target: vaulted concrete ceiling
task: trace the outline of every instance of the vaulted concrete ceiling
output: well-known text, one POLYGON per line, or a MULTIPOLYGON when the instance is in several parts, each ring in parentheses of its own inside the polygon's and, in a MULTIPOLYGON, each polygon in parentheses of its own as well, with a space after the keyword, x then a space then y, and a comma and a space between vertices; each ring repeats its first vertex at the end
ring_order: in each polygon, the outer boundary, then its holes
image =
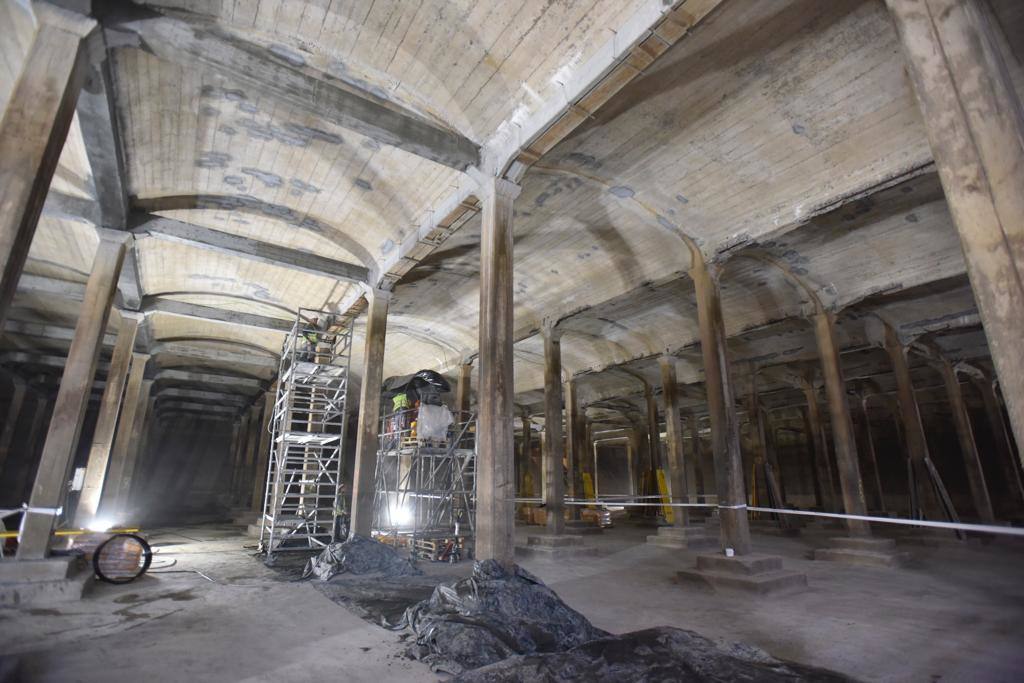
MULTIPOLYGON (((539 327, 545 319, 561 321, 565 370, 580 375, 586 402, 637 392, 641 384, 621 367, 659 382, 654 358, 667 351, 677 355, 681 383, 702 380, 686 236, 723 264, 723 306, 737 367, 761 367, 817 358, 809 327, 799 319, 813 294, 840 311, 840 338, 851 353, 868 345, 863 320, 880 315, 909 335, 978 324, 962 258, 887 10, 880 0, 688 1, 679 9, 706 17, 528 169, 515 214, 516 388, 524 405, 536 399, 542 383, 539 327)), ((668 9, 652 1, 494 2, 231 2, 166 0, 102 9, 114 120, 123 150, 127 225, 136 229, 137 308, 147 311, 146 335, 159 368, 266 381, 272 374, 290 312, 300 306, 346 310, 360 295, 359 272, 374 285, 404 257, 418 226, 434 223, 474 189, 464 160, 477 157, 482 168, 536 121, 564 104, 570 87, 617 47, 616 37, 651 25, 668 9), (263 258, 154 230, 155 220, 229 235, 257 245, 263 258), (315 269, 296 267, 294 253, 322 258, 315 269), (342 101, 347 111, 381 113, 347 117, 329 106, 342 101), (331 262, 351 276, 332 276, 331 262)), ((476 352, 480 220, 469 210, 396 285, 388 326, 385 375, 405 374, 426 367, 447 371, 476 352)), ((3 344, 10 351, 24 351, 30 323, 72 328, 77 306, 65 285, 85 283, 104 217, 102 195, 77 117, 65 148, 3 344)), ((23 17, 10 16, 19 29, 0 72, 0 104, 6 98, 28 45, 23 17)), ((1020 57, 1023 15, 1009 1, 995 6, 1020 57)), ((1020 84, 1024 72, 1019 61, 1009 65, 1020 84)))

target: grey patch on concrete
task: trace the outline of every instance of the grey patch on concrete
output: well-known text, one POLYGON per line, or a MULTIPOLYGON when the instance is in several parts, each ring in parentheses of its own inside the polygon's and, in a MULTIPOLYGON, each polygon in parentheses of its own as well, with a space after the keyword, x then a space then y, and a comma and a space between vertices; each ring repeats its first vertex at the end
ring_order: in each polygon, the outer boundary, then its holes
POLYGON ((237 134, 237 129, 231 126, 224 124, 218 127, 218 131, 230 137, 231 137, 237 134))
POLYGON ((659 224, 663 227, 673 232, 677 233, 679 230, 678 226, 664 216, 659 213, 656 218, 659 224))
POLYGON ((245 167, 240 170, 245 174, 254 177, 269 188, 275 188, 283 185, 283 178, 277 174, 259 169, 249 167, 245 167))
POLYGON ((237 187, 243 187, 245 181, 241 176, 233 175, 228 175, 223 177, 223 182, 229 185, 237 187))
POLYGON ((306 62, 305 58, 297 52, 283 45, 275 44, 269 47, 268 51, 273 55, 293 66, 304 66, 306 62))
POLYGON ((353 182, 355 186, 367 191, 372 191, 373 188, 370 182, 360 178, 356 178, 353 182))
POLYGON ((905 220, 910 223, 918 223, 920 218, 914 213, 910 213, 906 215, 905 220))
POLYGON ((690 202, 689 201, 686 197, 681 194, 677 194, 675 197, 676 200, 683 204, 687 204, 690 202))
POLYGON ((223 92, 223 96, 226 100, 238 102, 246 100, 247 98, 246 94, 242 90, 234 89, 225 89, 223 92))
POLYGON ((287 123, 279 127, 271 123, 262 124, 254 120, 242 119, 235 122, 238 126, 246 130, 251 138, 264 141, 270 141, 275 140, 285 145, 300 147, 306 147, 314 140, 318 140, 332 144, 342 144, 343 141, 341 137, 322 130, 294 123, 287 123))
POLYGON ((248 113, 254 114, 258 112, 258 107, 254 104, 250 102, 240 102, 238 105, 238 109, 243 112, 248 113))
POLYGON ((300 194, 305 192, 317 194, 321 193, 321 189, 313 185, 296 178, 292 178, 289 182, 292 187, 300 194))
POLYGON ((566 161, 585 167, 595 169, 601 168, 602 164, 596 157, 578 152, 574 152, 569 154, 565 157, 566 161))
POLYGON ((806 127, 799 123, 794 123, 792 126, 792 130, 794 134, 800 135, 804 135, 806 132, 806 127))
POLYGON ((207 104, 200 107, 199 114, 203 116, 215 116, 219 115, 220 111, 216 108, 207 104))
POLYGON ((380 143, 375 140, 371 138, 367 138, 362 141, 362 146, 373 151, 379 151, 382 147, 380 143))
POLYGON ((382 254, 386 254, 390 252, 395 246, 394 240, 388 239, 380 245, 380 250, 382 254))
POLYGON ((285 206, 269 203, 248 195, 223 196, 219 195, 196 195, 195 207, 201 209, 212 209, 228 211, 246 210, 252 213, 283 221, 299 228, 308 229, 321 234, 328 232, 328 227, 321 223, 315 218, 308 216, 302 216, 294 210, 285 206))
POLYGON ((225 153, 216 151, 202 151, 196 160, 195 165, 200 168, 217 168, 222 169, 227 167, 228 163, 232 160, 231 156, 225 153))
POLYGON ((613 195, 620 198, 631 198, 635 196, 635 192, 632 188, 625 186, 612 186, 608 191, 613 195))

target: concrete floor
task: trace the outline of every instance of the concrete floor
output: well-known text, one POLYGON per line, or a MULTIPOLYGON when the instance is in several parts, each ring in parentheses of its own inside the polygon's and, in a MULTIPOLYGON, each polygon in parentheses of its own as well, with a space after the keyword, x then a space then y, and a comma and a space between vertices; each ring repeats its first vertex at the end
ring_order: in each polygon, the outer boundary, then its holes
MULTIPOLYGON (((755 550, 785 555, 787 567, 808 573, 809 587, 794 594, 764 598, 714 593, 674 581, 676 571, 692 562, 693 553, 647 546, 642 540, 651 530, 624 525, 585 541, 601 548, 601 555, 572 564, 530 559, 521 563, 550 584, 567 602, 605 630, 620 632, 666 624, 692 629, 709 637, 753 643, 780 657, 833 669, 866 681, 1020 681, 1024 670, 1024 586, 1021 582, 1024 550, 1009 543, 914 549, 914 566, 899 570, 856 568, 808 560, 809 554, 828 540, 826 532, 810 533, 799 539, 756 536, 755 550)), ((14 681, 398 681, 438 680, 424 665, 403 659, 399 635, 375 626, 329 600, 309 583, 288 582, 250 557, 252 540, 241 538, 236 527, 208 527, 159 531, 151 539, 158 552, 152 574, 127 586, 96 585, 87 599, 58 610, 45 608, 0 610, 0 654, 8 661, 15 656, 21 668, 14 681), (156 573, 173 559, 172 571, 197 569, 218 582, 214 584, 195 573, 156 573)), ((519 529, 523 537, 537 529, 519 529)))

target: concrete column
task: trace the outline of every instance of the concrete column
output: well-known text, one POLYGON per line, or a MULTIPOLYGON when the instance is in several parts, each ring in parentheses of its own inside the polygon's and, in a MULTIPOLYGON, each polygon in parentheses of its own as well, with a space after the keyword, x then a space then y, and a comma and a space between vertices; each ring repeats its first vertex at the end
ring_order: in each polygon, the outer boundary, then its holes
POLYGON ((41 435, 44 433, 44 427, 48 422, 52 410, 48 400, 41 396, 36 398, 35 405, 23 456, 20 460, 15 489, 18 493, 21 500, 27 499, 30 494, 28 490, 37 461, 37 453, 41 435))
MULTIPOLYGON (((814 315, 815 334, 821 362, 830 417, 843 503, 846 514, 864 516, 868 513, 857 453, 856 442, 848 402, 838 346, 835 336, 834 315, 827 311, 821 309, 814 315)), ((846 519, 848 534, 858 536, 871 536, 870 526, 866 521, 846 519)))
POLYGON ((459 364, 456 393, 456 411, 463 414, 455 419, 460 422, 468 418, 471 407, 471 385, 472 361, 459 364))
POLYGON ((869 415, 867 408, 868 397, 865 394, 859 397, 858 405, 860 409, 864 440, 868 457, 872 467, 879 504, 879 509, 882 513, 886 512, 886 506, 883 486, 882 486, 876 451, 874 446, 869 415))
POLYGON ((252 504, 250 494, 253 488, 253 480, 258 479, 256 471, 256 464, 259 456, 258 451, 260 443, 260 430, 264 423, 262 412, 262 402, 258 401, 250 408, 249 436, 247 441, 242 478, 239 488, 239 506, 248 507, 252 504))
POLYGON ((995 516, 988 488, 980 460, 971 424, 956 371, 950 362, 942 359, 937 366, 942 376, 953 417, 975 510, 981 522, 990 524, 995 522, 995 516))
POLYGON ((976 377, 971 380, 981 395, 986 415, 996 448, 998 461, 1010 496, 1009 506, 1012 510, 1019 511, 1024 507, 1024 488, 1018 463, 1013 456, 1010 440, 1003 417, 1001 408, 991 380, 986 377, 976 377))
POLYGON ((243 475, 245 455, 250 437, 250 424, 251 414, 247 408, 239 417, 237 438, 234 443, 231 465, 229 489, 229 503, 232 507, 236 503, 243 475))
POLYGON ((55 512, 65 501, 68 481, 73 463, 112 303, 125 253, 125 235, 117 239, 104 237, 98 247, 60 385, 30 500, 30 507, 41 511, 26 513, 19 539, 20 543, 17 555, 19 559, 42 559, 47 557, 51 532, 57 516, 55 512))
POLYGON ((908 72, 922 112, 931 148, 953 220, 959 234, 969 275, 1018 444, 1024 444, 1024 357, 1019 346, 1024 334, 1024 191, 1024 112, 1005 63, 1014 59, 1004 36, 986 3, 979 0, 887 0, 901 39, 908 72))
POLYGON ((146 409, 146 404, 142 394, 146 366, 150 356, 143 353, 133 353, 131 365, 120 416, 110 458, 109 468, 102 491, 102 496, 99 508, 101 516, 113 522, 124 522, 121 516, 126 512, 123 508, 124 500, 120 498, 122 483, 126 475, 130 454, 132 434, 138 414, 146 409))
MULTIPOLYGON (((5 320, 27 257, 75 109, 86 70, 82 40, 96 25, 94 20, 44 3, 33 3, 33 10, 39 23, 37 32, 0 124, 0 327, 5 320)), ((29 549, 41 557, 38 545, 29 549)))
POLYGON ((719 509, 721 520, 721 543, 723 548, 732 548, 737 555, 745 555, 751 552, 749 525, 747 514, 743 466, 739 438, 739 423, 736 413, 733 387, 728 360, 726 340, 721 308, 719 286, 715 275, 698 256, 694 255, 690 271, 695 287, 708 408, 710 417, 719 509))
POLYGON ((819 503, 823 510, 829 512, 834 512, 838 510, 835 493, 832 483, 831 470, 827 445, 824 440, 824 435, 821 423, 820 407, 816 389, 811 381, 806 380, 801 382, 801 387, 804 393, 807 406, 805 415, 808 440, 812 447, 812 454, 814 465, 815 481, 818 485, 819 503))
POLYGON ((695 431, 693 425, 697 418, 689 414, 683 419, 680 435, 680 439, 682 443, 684 470, 684 478, 687 488, 685 495, 687 499, 686 502, 694 503, 699 502, 695 497, 698 493, 698 473, 700 468, 699 457, 692 435, 695 431), (687 441, 685 434, 688 429, 691 433, 689 454, 685 453, 687 441))
POLYGON ((122 312, 118 335, 109 368, 88 458, 83 488, 80 495, 74 521, 79 527, 88 528, 95 520, 106 475, 126 381, 140 317, 126 312, 122 312))
POLYGON ((18 425, 28 387, 26 381, 16 375, 11 375, 13 389, 10 403, 0 438, 0 472, 4 471, 18 425))
MULTIPOLYGON (((706 495, 707 482, 704 477, 703 467, 701 461, 701 445, 699 432, 700 420, 698 415, 693 414, 689 416, 688 424, 690 432, 691 455, 691 459, 693 463, 693 479, 689 480, 691 483, 691 490, 698 495, 706 495)), ((697 502, 703 502, 702 499, 697 502)))
POLYGON ((522 433, 520 457, 517 464, 518 469, 517 474, 518 489, 520 496, 533 496, 535 493, 531 482, 531 488, 528 492, 526 488, 527 474, 530 473, 532 481, 531 465, 532 431, 529 413, 524 411, 520 415, 521 429, 522 433))
POLYGON ((657 404, 651 386, 645 383, 644 393, 646 408, 649 450, 649 464, 652 480, 656 485, 656 473, 660 466, 661 443, 658 416, 657 404))
MULTIPOLYGON (((770 498, 770 507, 783 507, 785 502, 781 485, 778 479, 777 468, 773 452, 769 447, 766 423, 766 417, 760 403, 757 382, 756 370, 752 368, 751 383, 751 390, 748 409, 753 439, 756 443, 755 463, 762 472, 764 477, 766 489, 770 498)), ((788 527, 791 522, 784 516, 780 515, 779 520, 782 527, 788 527)), ((752 482, 752 487, 756 486, 756 482, 752 482)))
MULTIPOLYGON (((684 469, 686 460, 683 450, 683 436, 681 418, 678 400, 678 392, 675 361, 671 356, 664 355, 659 358, 662 386, 662 395, 666 426, 666 449, 671 499, 672 503, 687 503, 686 475, 684 469)), ((673 526, 679 527, 686 526, 689 520, 688 508, 673 508, 673 526)))
MULTIPOLYGON (((583 420, 578 395, 578 384, 572 378, 564 383, 566 444, 567 495, 571 498, 585 498, 585 493, 582 482, 583 464, 587 457, 580 433, 580 425, 583 420)), ((581 507, 572 505, 570 512, 573 519, 579 519, 581 507)))
POLYGON ((547 528, 549 533, 558 535, 564 533, 564 506, 565 484, 563 471, 564 441, 562 430, 563 413, 562 409, 561 352, 558 332, 550 326, 546 326, 542 329, 544 349, 544 405, 545 427, 543 441, 543 493, 544 503, 547 513, 547 528))
POLYGON ((149 424, 154 406, 154 400, 150 399, 153 380, 143 380, 138 400, 139 404, 130 434, 128 451, 121 480, 116 499, 118 507, 116 509, 126 514, 135 515, 135 511, 129 508, 130 496, 134 484, 136 468, 141 454, 141 448, 144 440, 143 436, 149 424))
POLYGON ((638 427, 635 423, 630 429, 628 434, 627 449, 627 468, 629 480, 629 489, 628 493, 632 495, 638 495, 638 480, 639 445, 641 441, 640 434, 638 427))
POLYGON ((381 391, 388 311, 391 293, 374 289, 367 294, 368 303, 356 444, 356 454, 352 488, 350 537, 355 535, 370 536, 373 521, 375 486, 374 481, 379 438, 381 391))
POLYGON ((910 482, 911 486, 911 515, 922 515, 936 519, 942 516, 941 505, 931 485, 931 475, 926 462, 929 458, 927 444, 913 387, 904 346, 890 326, 885 324, 883 345, 890 359, 896 383, 897 395, 902 431, 914 481, 910 482))
POLYGON ((253 479, 251 510, 254 514, 262 514, 266 489, 268 466, 272 435, 271 431, 278 386, 276 382, 264 395, 263 417, 260 429, 260 437, 253 479))
POLYGON ((482 206, 479 332, 479 367, 477 457, 477 499, 476 552, 478 559, 493 559, 507 566, 514 565, 514 512, 513 421, 514 417, 513 334, 513 241, 512 236, 513 202, 522 188, 505 180, 490 178, 481 181, 480 196, 482 206))

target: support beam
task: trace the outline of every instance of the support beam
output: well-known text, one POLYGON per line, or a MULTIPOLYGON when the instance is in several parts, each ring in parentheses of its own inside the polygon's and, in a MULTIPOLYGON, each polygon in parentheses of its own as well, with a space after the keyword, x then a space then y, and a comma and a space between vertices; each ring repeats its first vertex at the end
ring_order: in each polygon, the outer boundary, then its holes
POLYGON ((140 318, 127 313, 122 313, 117 341, 113 352, 89 453, 83 487, 80 494, 74 519, 78 527, 87 528, 95 521, 105 480, 123 395, 140 318))
POLYGON ((269 457, 271 446, 271 428, 277 394, 277 385, 276 383, 264 394, 263 403, 263 412, 260 430, 260 438, 257 448, 256 461, 253 476, 253 484, 250 509, 254 515, 262 515, 266 487, 269 457))
POLYGON ((692 261, 689 271, 695 287, 708 408, 710 420, 721 526, 721 544, 723 548, 732 548, 737 555, 748 555, 751 551, 749 524, 746 509, 746 493, 733 386, 728 360, 725 330, 722 315, 717 274, 708 267, 697 250, 691 247, 692 261))
POLYGON ((388 311, 391 293, 380 290, 371 290, 367 295, 368 304, 356 444, 356 457, 353 478, 350 535, 370 536, 374 510, 375 474, 380 416, 381 390, 388 311))
POLYGON ((85 301, 78 321, 60 386, 30 500, 30 507, 40 511, 26 513, 19 538, 18 559, 42 559, 48 556, 50 536, 57 516, 55 511, 63 505, 67 489, 66 485, 73 463, 90 394, 100 350, 125 252, 125 243, 104 237, 99 244, 87 287, 85 301))
POLYGON ((811 447, 811 454, 813 459, 815 480, 818 487, 818 503, 824 511, 831 512, 839 511, 832 480, 828 449, 824 439, 824 431, 822 425, 820 407, 816 388, 810 378, 801 379, 800 386, 804 393, 807 406, 805 415, 807 439, 811 447))
POLYGON ((463 420, 467 418, 470 412, 471 402, 471 386, 472 362, 459 363, 458 372, 456 394, 456 409, 460 414, 459 419, 463 420))
POLYGON ((901 426, 909 461, 908 471, 911 476, 911 515, 917 518, 939 519, 945 517, 942 513, 942 504, 932 484, 941 487, 941 482, 933 482, 934 467, 930 467, 930 461, 927 444, 907 360, 906 349, 890 325, 886 324, 884 328, 883 346, 890 359, 895 377, 901 426))
POLYGON ((135 47, 190 70, 206 67, 226 76, 231 83, 246 88, 253 96, 267 99, 284 108, 297 108, 379 142, 461 171, 479 164, 480 153, 476 144, 458 133, 433 122, 388 100, 290 60, 275 57, 265 48, 226 35, 212 26, 195 26, 150 10, 125 3, 102 20, 111 47, 135 47))
POLYGON ((295 321, 255 314, 228 310, 153 296, 142 298, 141 310, 146 313, 165 313, 173 315, 208 321, 213 321, 277 331, 290 331, 295 321))
POLYGON ((922 112, 927 134, 949 208, 960 238, 971 283, 1018 444, 1024 444, 1024 357, 1019 346, 1024 334, 1024 191, 1024 113, 1006 63, 1014 59, 1002 32, 987 3, 980 0, 887 0, 901 40, 908 72, 922 112))
POLYGON ((13 387, 10 403, 0 438, 0 473, 4 472, 12 444, 19 425, 19 420, 28 388, 27 383, 20 377, 16 375, 11 375, 13 387))
MULTIPOLYGON (((648 434, 649 454, 649 468, 652 486, 656 487, 657 477, 657 471, 661 465, 661 442, 657 404, 652 387, 645 381, 644 390, 644 397, 646 409, 646 422, 648 434)), ((653 490, 647 493, 654 493, 653 490)))
POLYGON ((33 3, 33 10, 39 23, 36 35, 0 123, 0 327, 5 320, 27 257, 75 109, 84 76, 82 40, 96 25, 92 19, 62 10, 47 3, 33 3))
POLYGON ((510 567, 514 564, 514 506, 512 500, 515 494, 513 452, 514 387, 513 364, 513 243, 512 236, 513 202, 522 188, 509 182, 494 178, 483 178, 479 184, 482 207, 479 327, 479 369, 477 455, 477 498, 476 555, 478 559, 491 559, 510 567))
MULTIPOLYGON (((582 446, 578 439, 578 432, 575 425, 581 420, 580 413, 578 391, 578 386, 574 380, 570 378, 564 382, 563 390, 565 409, 565 437, 566 495, 571 498, 583 497, 582 476, 582 461, 586 456, 582 451, 582 446)), ((579 519, 580 511, 579 506, 574 506, 569 510, 573 519, 579 519)))
POLYGON ((45 433, 45 426, 49 421, 52 410, 52 405, 49 400, 39 395, 36 399, 25 447, 19 462, 14 489, 18 500, 26 500, 30 494, 29 489, 30 483, 37 466, 37 455, 41 436, 45 433))
POLYGON ((982 523, 991 524, 996 521, 991 499, 975 441, 974 435, 958 376, 952 364, 947 359, 941 359, 936 365, 942 377, 957 434, 961 452, 976 514, 982 523))
MULTIPOLYGON (((867 508, 857 453, 856 443, 836 337, 834 315, 828 311, 819 309, 814 316, 815 336, 821 361, 831 424, 844 511, 849 515, 866 516, 867 508)), ((870 525, 865 521, 846 519, 847 532, 852 536, 866 537, 871 535, 870 525)))
MULTIPOLYGON (((687 503, 687 483, 684 469, 686 459, 684 453, 682 425, 678 397, 675 359, 666 355, 659 357, 662 386, 662 396, 666 427, 666 447, 669 475, 669 485, 672 503, 687 503)), ((673 508, 673 526, 684 527, 689 523, 689 514, 686 508, 673 508)))
POLYGON ((886 508, 884 489, 881 480, 881 476, 878 464, 877 454, 874 445, 874 441, 871 429, 870 417, 867 408, 868 397, 865 395, 858 396, 858 403, 860 411, 860 418, 867 455, 872 468, 874 481, 879 505, 878 510, 885 514, 886 508))
POLYGON ((121 507, 124 501, 120 497, 123 481, 127 474, 132 453, 130 452, 132 433, 139 412, 145 410, 142 393, 146 366, 150 356, 142 353, 132 353, 131 366, 110 458, 109 468, 102 491, 102 498, 100 504, 101 516, 109 519, 113 522, 125 522, 120 516, 127 512, 121 507))
POLYGON ((137 237, 145 235, 219 253, 227 254, 266 264, 328 278, 360 283, 368 282, 369 272, 365 266, 334 260, 318 255, 227 233, 171 219, 145 214, 132 216, 133 232, 137 237))
POLYGON ((155 408, 155 400, 151 396, 152 380, 145 379, 142 384, 139 397, 139 405, 129 437, 128 454, 116 500, 120 510, 133 521, 138 519, 137 511, 130 508, 131 494, 135 480, 136 469, 141 455, 141 448, 155 408))
POLYGON ((1007 507, 1018 515, 1024 508, 1024 486, 1018 461, 1014 458, 1002 411, 991 379, 983 376, 976 376, 971 379, 982 398, 986 415, 996 448, 996 456, 1005 482, 1008 495, 1007 507))
MULTIPOLYGON (((87 154, 101 214, 101 225, 108 228, 123 230, 127 225, 128 204, 125 160, 117 123, 111 69, 103 31, 94 31, 84 43, 89 64, 86 70, 84 84, 77 103, 77 113, 85 149, 87 154)), ((126 263, 124 270, 128 273, 134 270, 134 263, 126 263)))
POLYGON ((562 430, 563 412, 561 353, 559 333, 551 324, 542 329, 544 352, 544 407, 543 462, 543 497, 547 518, 547 529, 550 534, 559 535, 564 533, 565 526, 564 511, 565 482, 563 473, 564 441, 562 430))

